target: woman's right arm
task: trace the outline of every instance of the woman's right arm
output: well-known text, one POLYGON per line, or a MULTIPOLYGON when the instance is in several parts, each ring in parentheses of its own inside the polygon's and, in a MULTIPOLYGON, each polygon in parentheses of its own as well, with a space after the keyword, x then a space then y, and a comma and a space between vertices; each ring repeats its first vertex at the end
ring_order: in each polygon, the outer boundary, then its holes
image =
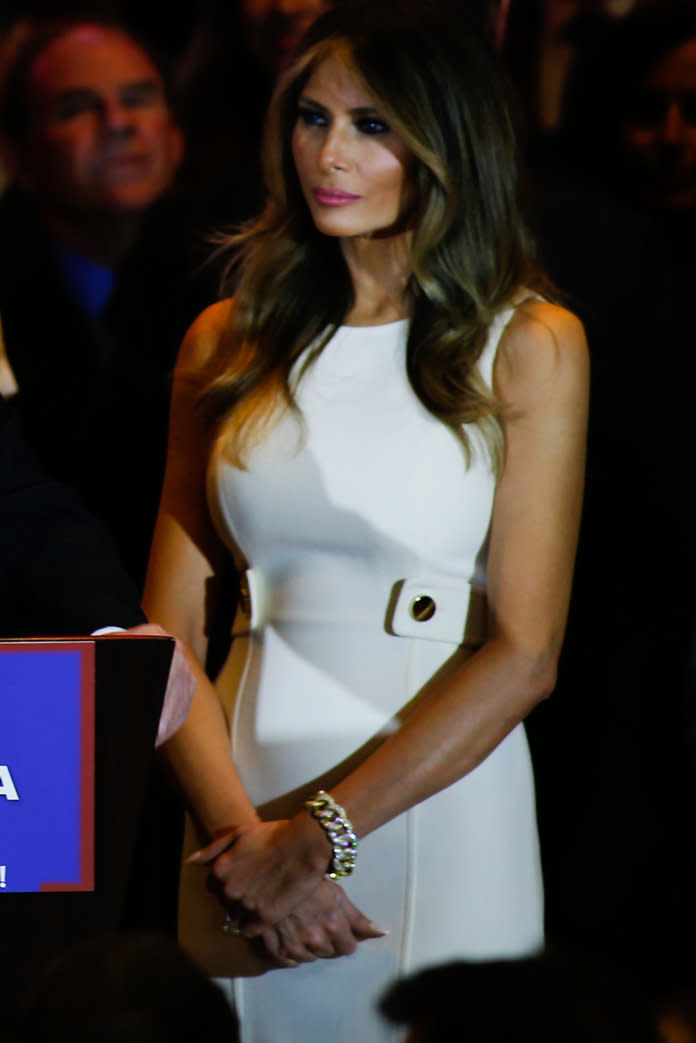
POLYGON ((173 383, 167 463, 142 604, 149 619, 181 639, 194 654, 190 660, 198 682, 189 717, 161 750, 199 823, 213 837, 233 824, 258 821, 258 816, 243 787, 230 756, 227 724, 219 700, 202 667, 206 656, 209 623, 214 611, 221 567, 226 552, 212 526, 207 507, 205 488, 210 439, 196 405, 197 390, 191 376, 209 357, 229 317, 230 302, 222 302, 206 310, 191 327, 182 345, 173 383))
MULTIPOLYGON (((229 831, 231 827, 260 821, 243 786, 231 757, 227 723, 219 700, 202 667, 206 655, 208 624, 213 612, 221 566, 227 554, 211 523, 206 498, 206 470, 209 453, 209 438, 196 406, 196 392, 188 376, 205 362, 229 318, 230 302, 223 302, 203 312, 184 339, 174 378, 167 463, 160 506, 153 541, 143 602, 147 617, 184 641, 198 683, 187 720, 160 749, 199 824, 211 838, 229 831)), ((385 932, 354 907, 338 885, 323 879, 314 893, 281 922, 269 928, 262 936, 268 952, 281 966, 350 953, 361 940, 379 937, 385 932)))

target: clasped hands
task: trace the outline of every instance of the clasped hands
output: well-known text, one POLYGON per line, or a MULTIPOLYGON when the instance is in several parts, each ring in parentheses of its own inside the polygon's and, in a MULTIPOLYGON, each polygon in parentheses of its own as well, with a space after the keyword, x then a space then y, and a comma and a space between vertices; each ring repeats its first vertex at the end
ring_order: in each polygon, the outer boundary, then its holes
POLYGON ((232 908, 238 916, 241 933, 248 938, 259 938, 268 953, 279 966, 292 967, 321 958, 332 958, 354 952, 359 942, 385 936, 386 930, 368 919, 350 901, 341 887, 324 876, 332 853, 324 830, 303 810, 292 819, 253 823, 238 827, 217 837, 207 846, 189 857, 188 863, 210 867, 211 879, 226 908, 232 908))

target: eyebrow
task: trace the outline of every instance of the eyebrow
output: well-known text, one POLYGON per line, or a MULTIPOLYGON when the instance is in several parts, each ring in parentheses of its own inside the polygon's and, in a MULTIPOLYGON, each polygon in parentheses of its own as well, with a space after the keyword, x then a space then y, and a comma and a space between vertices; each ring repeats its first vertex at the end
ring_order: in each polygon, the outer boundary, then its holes
MULTIPOLYGON (((379 114, 379 110, 373 106, 360 106, 349 110, 351 115, 356 117, 379 114)), ((329 111, 326 106, 306 95, 301 95, 297 102, 307 104, 312 106, 324 113, 328 113, 329 111)))
MULTIPOLYGON (((160 81, 153 77, 147 79, 126 81, 118 85, 118 91, 132 91, 156 93, 162 89, 160 81)), ((100 93, 100 87, 89 85, 68 88, 55 94, 52 100, 58 99, 63 100, 79 100, 83 98, 87 98, 100 93)))
POLYGON ((164 91, 162 81, 158 77, 152 76, 152 77, 135 81, 131 81, 125 82, 119 85, 119 91, 126 90, 132 90, 156 93, 164 91))

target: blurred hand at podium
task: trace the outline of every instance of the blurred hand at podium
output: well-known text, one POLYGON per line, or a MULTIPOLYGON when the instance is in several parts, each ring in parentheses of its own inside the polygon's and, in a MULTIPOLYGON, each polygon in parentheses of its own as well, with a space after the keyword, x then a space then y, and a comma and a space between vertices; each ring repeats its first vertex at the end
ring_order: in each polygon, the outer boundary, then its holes
MULTIPOLYGON (((41 634, 54 636, 83 634, 155 637, 170 637, 160 626, 144 622, 138 591, 119 560, 108 531, 69 488, 49 478, 42 472, 24 441, 16 417, 0 393, 0 587, 4 588, 0 613, 0 637, 17 637, 41 634)), ((196 682, 181 642, 176 641, 157 734, 156 747, 167 741, 177 731, 188 715, 196 682)), ((0 331, 0 378, 2 374, 2 344, 0 331)))

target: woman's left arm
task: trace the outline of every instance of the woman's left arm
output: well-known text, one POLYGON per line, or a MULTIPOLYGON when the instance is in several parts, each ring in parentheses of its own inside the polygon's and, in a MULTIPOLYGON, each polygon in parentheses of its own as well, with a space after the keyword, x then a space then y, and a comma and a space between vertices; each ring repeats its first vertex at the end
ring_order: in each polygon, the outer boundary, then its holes
MULTIPOLYGON (((505 457, 494 501, 488 568, 490 638, 474 655, 456 654, 402 714, 402 726, 332 790, 332 796, 345 809, 359 837, 366 834, 467 774, 553 689, 567 615, 582 502, 589 379, 588 353, 582 326, 572 314, 547 302, 534 301, 519 308, 500 342, 495 367, 495 390, 501 406, 505 439, 505 457)), ((325 868, 332 853, 322 828, 304 811, 285 823, 262 823, 235 837, 231 847, 220 855, 220 842, 206 850, 205 861, 215 859, 213 870, 229 896, 240 899, 252 914, 249 934, 291 903, 300 880, 288 880, 288 867, 302 864, 325 868)))
POLYGON ((565 630, 582 504, 590 363, 580 322, 563 308, 537 301, 516 314, 500 344, 495 367, 495 390, 504 412, 505 458, 494 501, 488 564, 489 638, 476 654, 452 665, 408 714, 402 727, 350 776, 334 788, 334 798, 345 806, 360 836, 470 772, 555 686, 557 664, 565 630))

